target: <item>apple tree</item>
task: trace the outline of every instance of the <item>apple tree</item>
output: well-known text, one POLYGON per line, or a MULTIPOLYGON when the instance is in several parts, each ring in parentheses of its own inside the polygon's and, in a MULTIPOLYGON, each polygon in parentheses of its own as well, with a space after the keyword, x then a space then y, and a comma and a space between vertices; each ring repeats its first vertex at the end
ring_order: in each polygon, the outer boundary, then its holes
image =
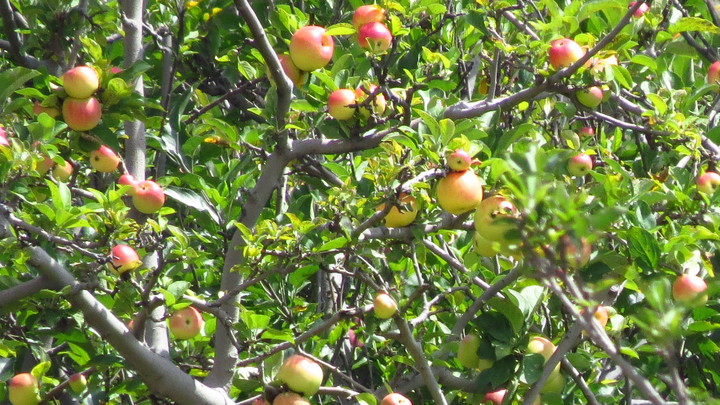
POLYGON ((720 3, 709 1, 521 0, 341 2, 271 0, 121 1, 0 0, 0 382, 0 404, 305 404, 661 404, 720 403, 720 309, 716 276, 720 220, 718 121, 720 3))

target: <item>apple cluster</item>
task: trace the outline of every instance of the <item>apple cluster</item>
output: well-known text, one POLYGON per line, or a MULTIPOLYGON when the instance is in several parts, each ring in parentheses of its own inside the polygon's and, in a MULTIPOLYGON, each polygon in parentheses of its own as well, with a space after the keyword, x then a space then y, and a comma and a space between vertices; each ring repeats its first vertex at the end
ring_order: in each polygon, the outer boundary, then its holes
POLYGON ((94 129, 100 121, 102 116, 102 108, 100 103, 97 98, 92 95, 98 90, 100 81, 99 76, 95 69, 89 66, 83 65, 68 70, 61 78, 64 89, 67 95, 62 104, 62 116, 64 121, 71 129, 82 132, 94 129))
POLYGON ((358 34, 358 43, 360 47, 367 50, 372 53, 382 53, 386 51, 390 48, 392 41, 392 35, 390 31, 384 23, 386 16, 386 11, 381 7, 377 5, 364 5, 357 8, 354 13, 352 19, 352 23, 358 34))

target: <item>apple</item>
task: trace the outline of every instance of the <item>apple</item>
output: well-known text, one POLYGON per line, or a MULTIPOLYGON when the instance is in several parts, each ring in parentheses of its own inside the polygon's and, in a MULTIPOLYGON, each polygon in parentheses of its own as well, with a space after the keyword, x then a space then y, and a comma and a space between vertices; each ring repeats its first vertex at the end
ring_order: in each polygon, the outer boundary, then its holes
POLYGON ((697 182, 697 187, 700 192, 707 194, 713 194, 717 189, 720 184, 720 174, 715 172, 709 171, 698 177, 697 182))
POLYGON ((334 50, 334 42, 332 37, 325 34, 325 28, 318 26, 306 26, 301 28, 292 36, 289 47, 289 52, 292 60, 297 67, 303 71, 312 71, 326 66, 332 58, 334 50))
POLYGON ((672 294, 674 299, 678 302, 689 305, 700 306, 706 302, 708 298, 706 291, 708 287, 705 281, 699 276, 687 274, 682 274, 674 282, 672 286, 672 294))
POLYGON ((168 323, 168 327, 173 336, 177 339, 182 340, 192 339, 198 335, 204 326, 204 320, 200 312, 196 308, 189 306, 174 312, 169 319, 168 323))
POLYGON ((142 264, 138 254, 134 248, 124 244, 117 244, 111 250, 111 260, 109 264, 110 270, 118 274, 119 274, 136 269, 142 264))
POLYGON ((580 90, 576 93, 576 97, 579 102, 583 105, 589 108, 594 108, 601 104, 603 100, 603 92, 601 88, 596 86, 594 86, 586 89, 580 90))
POLYGON ((134 207, 143 214, 151 214, 156 212, 162 208, 165 202, 165 195, 163 189, 155 182, 151 180, 147 180, 136 183, 134 192, 131 194, 134 207))
POLYGON ((355 28, 357 30, 364 25, 373 22, 383 22, 386 17, 386 11, 381 7, 377 5, 364 5, 357 8, 354 13, 352 19, 352 24, 355 28))
MULTIPOLYGON (((601 305, 599 306, 598 306, 594 314, 593 315, 595 320, 600 323, 600 325, 604 328, 605 328, 608 322, 609 318, 609 314, 607 308, 601 305)), ((581 315, 585 313, 584 309, 580 311, 581 315)))
POLYGON ((392 317, 398 311, 398 307, 396 301, 387 293, 382 292, 377 294, 374 300, 374 312, 376 317, 380 319, 388 319, 392 317))
POLYGON ((459 363, 464 367, 474 369, 478 366, 480 359, 477 353, 478 348, 480 347, 481 341, 480 337, 475 333, 466 335, 460 343, 458 349, 457 358, 459 363))
POLYGON ((375 54, 384 52, 391 47, 392 35, 389 29, 382 22, 372 22, 361 26, 358 32, 358 42, 361 48, 366 49, 375 54))
POLYGON ((353 330, 352 328, 347 331, 346 336, 351 346, 351 347, 356 348, 354 347, 360 348, 364 346, 364 344, 359 338, 356 333, 354 329, 353 330))
POLYGON ((498 389, 498 390, 487 393, 484 395, 482 402, 484 404, 491 401, 493 405, 501 405, 504 399, 508 392, 508 389, 498 389))
POLYGON ((8 147, 11 145, 10 144, 7 138, 7 134, 3 126, 0 125, 0 146, 4 147, 8 147))
POLYGON ((20 373, 11 378, 8 382, 8 400, 14 405, 37 405, 40 401, 38 385, 37 379, 31 373, 20 373))
POLYGON ((595 132, 593 128, 588 126, 583 126, 585 127, 580 128, 579 132, 578 132, 580 136, 585 137, 590 137, 595 135, 595 132))
POLYGON ((116 153, 111 149, 104 145, 101 145, 98 149, 91 152, 90 155, 90 163, 93 169, 100 172, 111 172, 117 169, 120 162, 120 159, 116 153))
POLYGON ((132 175, 128 173, 124 173, 126 174, 121 175, 118 180, 118 184, 127 186, 131 186, 131 188, 127 191, 126 195, 134 195, 135 191, 136 188, 139 182, 132 175))
POLYGON ((63 86, 66 92, 70 97, 75 98, 82 99, 90 97, 99 87, 99 78, 97 72, 91 67, 83 65, 84 66, 78 66, 69 70, 61 77, 63 86))
POLYGON ((84 391, 87 385, 87 379, 85 375, 81 373, 75 373, 69 377, 69 385, 75 393, 80 393, 84 391))
POLYGON ((115 66, 114 66, 109 69, 109 73, 114 74, 118 74, 123 72, 123 69, 115 66))
MULTIPOLYGON (((289 54, 286 53, 277 55, 278 59, 283 70, 286 76, 293 82, 296 87, 301 87, 307 81, 308 77, 308 72, 301 71, 294 63, 291 58, 289 54)), ((266 74, 272 83, 274 81, 268 69, 267 69, 266 74)))
POLYGON ((44 112, 45 113, 49 115, 50 117, 55 118, 59 116, 60 115, 60 111, 56 108, 52 107, 44 107, 39 101, 35 101, 33 107, 33 112, 35 115, 39 115, 44 112))
POLYGON ((460 172, 453 172, 449 173, 442 179, 439 182, 436 190, 438 202, 441 208, 450 213, 456 215, 462 214, 472 210, 482 201, 483 193, 482 187, 483 183, 479 177, 471 170, 467 170, 460 172))
POLYGON ((595 58, 591 59, 590 68, 590 72, 595 75, 597 75, 612 68, 609 68, 614 65, 615 66, 619 65, 619 61, 616 55, 612 55, 605 58, 595 58))
POLYGON ((277 378, 292 390, 305 395, 313 395, 318 391, 323 379, 323 372, 321 366, 316 362, 303 355, 294 354, 285 361, 278 371, 277 378))
POLYGON ((271 405, 271 403, 265 399, 261 397, 260 398, 256 398, 253 402, 252 405, 271 405))
POLYGON ((494 248, 494 242, 488 240, 483 237, 476 231, 474 235, 473 242, 475 252, 484 257, 492 257, 496 256, 499 252, 494 248))
POLYGON ((569 174, 573 176, 583 176, 593 169, 593 163, 592 159, 588 154, 581 153, 572 157, 569 161, 567 165, 567 169, 569 174))
POLYGON ((56 164, 52 172, 53 176, 58 180, 62 182, 68 182, 73 172, 73 165, 64 159, 62 164, 56 164))
POLYGON ((551 42, 551 46, 549 50, 549 62, 554 69, 560 69, 558 68, 568 67, 577 61, 585 55, 585 52, 578 43, 571 39, 565 38, 561 38, 551 42))
MULTIPOLYGON (((310 405, 310 403, 307 399, 296 393, 292 392, 285 392, 276 396, 273 402, 273 405, 310 405)), ((263 402, 267 404, 267 401, 263 402)))
POLYGON ((565 248, 565 259, 569 268, 579 268, 585 266, 589 261, 592 252, 592 248, 591 246, 584 237, 579 239, 580 240, 570 238, 567 234, 563 236, 565 248))
POLYGON ((510 240, 507 235, 508 232, 518 228, 514 220, 518 217, 518 212, 514 205, 502 196, 497 195, 482 200, 478 205, 474 217, 474 225, 477 232, 481 237, 489 241, 495 241, 507 244, 510 240))
POLYGON ((555 345, 551 341, 546 338, 542 336, 535 336, 530 339, 527 348, 527 352, 535 354, 540 354, 544 357, 546 361, 552 356, 556 349, 555 345))
MULTIPOLYGON (((374 113, 380 115, 384 113, 386 109, 386 99, 382 92, 378 92, 370 104, 374 113)), ((374 93, 378 87, 373 84, 367 85, 367 93, 362 86, 356 87, 355 93, 356 103, 359 104, 363 103, 369 96, 369 95, 374 93)), ((363 118, 368 118, 372 112, 367 107, 359 107, 358 110, 363 118)))
POLYGON ((467 151, 461 149, 457 149, 449 154, 446 159, 448 165, 452 171, 464 171, 468 169, 473 165, 480 164, 480 161, 471 159, 472 158, 467 151))
POLYGON ((707 76, 707 80, 708 84, 719 84, 720 82, 720 61, 716 61, 711 64, 711 65, 708 70, 707 76))
MULTIPOLYGON (((632 16, 636 19, 638 19, 642 18, 645 13, 649 10, 649 7, 647 3, 643 3, 643 4, 639 6, 637 10, 636 9, 632 16)), ((637 2, 633 1, 628 4, 628 9, 630 9, 635 6, 637 2)))
POLYGON ((383 398, 380 405, 412 405, 412 402, 408 398, 401 394, 397 393, 390 393, 383 398))
POLYGON ((44 156, 43 155, 42 160, 37 161, 37 165, 36 168, 39 174, 42 176, 44 175, 55 166, 55 162, 50 158, 48 156, 44 156))
POLYGON ((541 390, 541 393, 561 393, 565 384, 565 379, 564 377, 558 368, 551 373, 541 390))
POLYGON ((329 95, 327 103, 328 111, 329 115, 338 120, 347 120, 353 117, 356 110, 355 106, 356 102, 355 92, 350 89, 343 88, 345 89, 339 89, 334 91, 329 95))
POLYGON ((83 99, 71 98, 66 98, 63 103, 62 110, 63 118, 66 124, 72 129, 78 131, 88 131, 96 127, 100 121, 102 114, 101 106, 98 100, 93 97, 83 99))
MULTIPOLYGON (((399 203, 405 207, 409 207, 409 209, 400 210, 397 205, 394 205, 387 214, 384 219, 386 228, 397 228, 406 226, 414 221, 418 213, 418 205, 416 199, 412 196, 403 192, 398 199, 399 203)), ((381 204, 375 208, 377 211, 381 211, 385 208, 385 204, 381 204)))

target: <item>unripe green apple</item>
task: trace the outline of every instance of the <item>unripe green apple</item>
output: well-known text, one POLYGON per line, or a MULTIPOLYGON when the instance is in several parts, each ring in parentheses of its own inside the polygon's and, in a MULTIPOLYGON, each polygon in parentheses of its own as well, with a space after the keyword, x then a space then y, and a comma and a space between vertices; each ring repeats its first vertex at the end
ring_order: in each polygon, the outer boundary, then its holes
POLYGON ((312 71, 326 66, 332 58, 334 50, 334 42, 332 37, 325 34, 325 28, 318 26, 306 26, 301 28, 292 36, 289 47, 291 59, 299 69, 305 71, 312 71))
POLYGON ((697 187, 700 192, 707 194, 713 194, 717 189, 720 184, 720 174, 710 171, 705 172, 705 173, 698 177, 697 182, 697 187))
POLYGON ((357 31, 364 25, 373 22, 383 22, 386 17, 386 11, 381 7, 377 5, 364 5, 357 8, 354 13, 352 19, 352 24, 357 31))
POLYGON ((71 375, 69 379, 69 385, 72 390, 76 393, 82 393, 85 389, 87 385, 87 379, 85 375, 81 373, 76 373, 71 375))
POLYGON ((375 316, 381 319, 389 319, 397 312, 398 308, 397 304, 393 298, 387 293, 382 292, 377 294, 374 300, 374 310, 375 316))
POLYGON ((120 162, 119 156, 111 149, 104 145, 102 145, 98 148, 90 153, 90 164, 92 168, 99 172, 111 172, 117 169, 120 162))
POLYGON ((489 241, 496 241, 506 245, 512 241, 512 236, 508 236, 508 231, 517 230, 517 225, 515 221, 518 215, 518 211, 512 203, 500 195, 495 195, 481 201, 477 207, 474 218, 474 225, 477 232, 481 237, 489 241))
POLYGON ((355 92, 350 89, 343 88, 334 91, 329 95, 327 105, 329 115, 338 120, 347 120, 353 117, 356 110, 355 104, 356 104, 355 92))
POLYGON ((69 181, 70 177, 71 177, 73 172, 73 168, 72 164, 65 160, 64 159, 62 164, 56 164, 52 172, 53 175, 58 181, 65 182, 69 181))
POLYGON ((392 41, 392 35, 389 29, 382 22, 372 22, 362 25, 358 32, 358 42, 361 48, 368 50, 371 52, 376 54, 384 52, 390 48, 392 41))
POLYGON ((593 167, 593 162, 591 157, 586 154, 582 153, 572 157, 569 161, 567 167, 568 173, 573 176, 578 176, 576 177, 585 176, 593 167))
POLYGON ((177 339, 182 340, 192 339, 200 333, 204 326, 204 320, 200 312, 192 306, 189 306, 174 312, 168 321, 168 327, 173 336, 177 339))
POLYGON ((118 244, 111 249, 109 267, 111 271, 117 274, 121 274, 125 272, 134 270, 143 264, 134 248, 124 244, 118 244))
POLYGON ((319 364, 303 355, 296 354, 289 357, 283 364, 278 371, 277 378, 292 390, 299 393, 310 396, 316 393, 321 385, 323 380, 323 371, 319 364))
POLYGON ((604 98, 602 88, 595 86, 593 86, 586 89, 580 90, 576 93, 577 100, 583 105, 589 108, 594 108, 601 104, 604 98))
POLYGON ((311 405, 311 403, 304 397, 294 392, 285 392, 277 395, 273 401, 273 405, 311 405))
POLYGON ((672 294, 674 299, 678 302, 692 306, 700 306, 704 305, 708 298, 706 291, 708 287, 705 281, 699 276, 687 274, 681 274, 674 282, 672 286, 672 294))
POLYGON ((397 393, 390 393, 384 397, 380 404, 381 405, 412 405, 412 402, 408 398, 401 394, 397 393))
POLYGON ((558 68, 568 67, 577 61, 585 55, 585 51, 574 40, 566 38, 561 38, 551 42, 551 46, 548 53, 549 57, 549 61, 552 67, 557 70, 558 68))
POLYGON ((481 343, 480 337, 476 334, 467 334, 459 344, 457 356, 458 362, 464 367, 474 369, 478 366, 480 359, 477 353, 481 343))
POLYGON ((11 378, 8 382, 8 400, 14 405, 37 405, 40 401, 38 383, 37 379, 31 373, 20 373, 11 378))
MULTIPOLYGON (((385 226, 389 228, 397 228, 406 226, 413 222, 417 216, 418 212, 418 205, 416 200, 413 196, 403 193, 398 198, 399 203, 410 208, 401 210, 396 206, 393 206, 384 218, 385 226)), ((376 208, 377 211, 381 211, 385 208, 385 204, 383 203, 376 208)))
POLYGON ((102 113, 101 106, 98 100, 93 97, 82 99, 66 98, 62 107, 63 118, 66 124, 72 129, 78 131, 89 131, 97 126, 101 119, 102 113))
MULTIPOLYGON (((373 112, 377 115, 382 115, 386 109, 386 99, 382 92, 378 92, 374 97, 373 101, 370 104, 373 112)), ((370 94, 374 93, 378 87, 373 84, 367 85, 367 92, 360 86, 356 88, 355 93, 356 103, 361 104, 368 98, 370 94)), ((370 109, 363 107, 359 107, 358 110, 363 118, 368 118, 371 113, 370 109)))
POLYGON ((555 369, 549 376, 541 390, 541 393, 561 393, 564 387, 565 383, 565 379, 559 369, 555 369))
POLYGON ((99 78, 97 72, 92 67, 86 66, 78 66, 71 69, 64 74, 61 79, 66 92, 71 98, 84 99, 89 97, 99 88, 99 78))
POLYGON ((488 240, 483 237, 476 231, 474 235, 473 242, 475 252, 484 257, 492 257, 496 256, 499 252, 494 248, 494 242, 488 240))
POLYGON ((133 206, 142 213, 147 214, 151 214, 157 212, 164 205, 165 199, 165 195, 163 189, 158 184, 151 180, 147 180, 137 183, 134 191, 132 195, 133 206))
POLYGON ((474 209, 482 200, 483 195, 482 182, 478 176, 471 170, 466 170, 461 172, 453 172, 449 173, 442 179, 438 183, 436 192, 439 205, 443 209, 451 214, 458 215, 465 213, 474 209))

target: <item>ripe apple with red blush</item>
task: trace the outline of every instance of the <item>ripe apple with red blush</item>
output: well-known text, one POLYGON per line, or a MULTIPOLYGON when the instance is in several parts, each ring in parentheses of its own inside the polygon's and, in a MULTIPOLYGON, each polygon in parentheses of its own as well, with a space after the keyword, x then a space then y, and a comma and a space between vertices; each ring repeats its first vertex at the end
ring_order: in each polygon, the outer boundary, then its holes
POLYGON ((329 95, 327 105, 329 115, 338 120, 348 120, 353 117, 356 110, 355 106, 356 102, 355 92, 351 89, 343 88, 334 91, 329 95))
POLYGON ((595 135, 595 132, 593 128, 588 126, 583 126, 578 132, 578 134, 582 137, 590 137, 595 135))
POLYGON ((716 61, 711 64, 711 65, 708 70, 707 77, 707 83, 710 84, 720 84, 720 61, 716 61))
POLYGON ((50 117, 55 118, 59 116, 61 111, 57 108, 53 107, 44 107, 39 101, 35 101, 33 105, 33 114, 38 115, 42 114, 40 113, 45 113, 49 115, 50 117))
POLYGON ((467 151, 461 149, 457 149, 446 156, 446 160, 449 167, 452 171, 456 171, 461 172, 469 169, 472 165, 476 165, 482 162, 473 159, 467 151))
POLYGON ((165 193, 161 186, 151 180, 137 182, 133 193, 131 194, 134 207, 143 214, 151 214, 156 212, 162 208, 165 202, 165 193))
POLYGON ((551 46, 548 53, 551 66, 556 70, 560 68, 568 67, 577 61, 585 55, 585 52, 578 43, 571 39, 565 38, 561 38, 551 42, 551 46))
POLYGON ((285 361, 278 371, 277 378, 292 390, 305 395, 313 395, 318 391, 323 379, 323 372, 321 366, 313 360, 305 356, 298 354, 294 354, 285 361))
POLYGON ((55 164, 52 173, 55 178, 59 181, 64 182, 68 182, 72 175, 74 169, 71 163, 64 159, 62 164, 55 164))
POLYGON ((673 282, 672 289, 672 294, 675 301, 692 306, 701 306, 707 301, 708 297, 706 292, 708 287, 706 282, 699 276, 688 274, 682 274, 673 282))
MULTIPOLYGON (((635 19, 639 19, 643 17, 645 13, 649 10, 649 7, 647 3, 643 3, 633 12, 633 16, 635 19)), ((631 1, 628 6, 628 9, 632 9, 637 3, 636 1, 631 1)))
POLYGON ((318 26, 304 26, 294 33, 290 41, 289 50, 290 56, 295 65, 302 71, 311 71, 322 68, 328 64, 333 57, 334 47, 334 42, 332 37, 325 34, 326 32, 325 28, 318 26))
MULTIPOLYGON (((378 87, 373 84, 369 84, 365 90, 365 86, 360 86, 356 88, 355 93, 356 104, 362 104, 370 95, 374 93, 378 87)), ((382 92, 378 92, 370 103, 370 106, 375 114, 380 115, 384 113, 387 105, 385 97, 382 92)), ((362 117, 367 118, 371 115, 371 111, 366 107, 357 107, 362 117)))
POLYGON ((19 373, 11 378, 7 383, 8 389, 8 400, 14 405, 37 405, 40 401, 38 382, 36 378, 31 373, 19 373))
POLYGON ((111 271, 120 274, 137 269, 142 263, 138 254, 135 249, 128 245, 122 244, 118 244, 111 249, 111 260, 109 264, 111 271))
POLYGON ((375 316, 380 319, 388 319, 392 317, 398 311, 398 307, 396 302, 393 297, 388 294, 384 292, 379 292, 376 296, 374 300, 374 307, 373 307, 375 316))
POLYGON ((87 379, 85 375, 81 373, 75 373, 69 377, 69 385, 75 393, 82 393, 85 389, 87 385, 87 379))
POLYGON ((96 127, 99 123, 101 119, 102 113, 100 102, 94 97, 84 98, 86 99, 66 98, 63 103, 62 111, 64 122, 72 129, 78 131, 88 131, 96 127))
POLYGON ((412 405, 412 402, 408 398, 401 394, 397 393, 390 393, 383 398, 380 405, 412 405))
POLYGON ((459 172, 450 172, 438 182, 436 192, 438 203, 443 210, 455 215, 459 215, 472 210, 481 202, 483 196, 482 181, 471 169, 459 172))
POLYGON ((707 194, 713 194, 717 189, 720 184, 720 174, 712 171, 708 171, 698 177, 697 182, 697 187, 700 192, 707 194))
POLYGON ((83 65, 75 67, 67 71, 61 78, 66 93, 72 98, 83 99, 90 97, 99 87, 99 77, 96 71, 92 67, 83 65))
POLYGON ((593 169, 593 163, 592 158, 588 155, 584 153, 580 153, 572 157, 569 161, 567 165, 567 170, 570 175, 579 177, 584 176, 593 169))
POLYGON ((294 392, 285 392, 277 395, 273 401, 273 405, 311 405, 308 399, 294 392))
POLYGON ((197 336, 201 331, 204 326, 204 320, 200 312, 196 308, 189 306, 174 312, 168 320, 168 328, 173 336, 175 338, 181 340, 191 339, 197 336))
POLYGON ((382 22, 372 22, 361 26, 358 32, 358 42, 360 47, 376 54, 384 52, 390 48, 392 41, 392 35, 389 29, 382 22))
POLYGON ((354 13, 352 19, 352 24, 356 30, 360 29, 364 25, 373 22, 381 22, 385 21, 386 15, 386 11, 381 7, 377 5, 364 5, 357 8, 354 13))
MULTIPOLYGON (((417 216, 418 212, 418 204, 416 199, 412 196, 403 192, 398 198, 398 202, 403 206, 402 212, 395 204, 389 211, 384 218, 385 226, 389 228, 397 228, 406 226, 413 222, 417 216)), ((385 209, 385 203, 376 206, 376 211, 381 211, 385 209)))
POLYGON ((98 149, 94 150, 90 154, 90 164, 93 169, 99 172, 103 172, 107 173, 116 170, 120 162, 119 156, 111 149, 105 145, 101 145, 98 149))
POLYGON ((484 404, 491 401, 493 405, 501 405, 504 399, 508 392, 508 390, 503 388, 504 389, 499 389, 485 394, 483 398, 482 403, 484 404))

